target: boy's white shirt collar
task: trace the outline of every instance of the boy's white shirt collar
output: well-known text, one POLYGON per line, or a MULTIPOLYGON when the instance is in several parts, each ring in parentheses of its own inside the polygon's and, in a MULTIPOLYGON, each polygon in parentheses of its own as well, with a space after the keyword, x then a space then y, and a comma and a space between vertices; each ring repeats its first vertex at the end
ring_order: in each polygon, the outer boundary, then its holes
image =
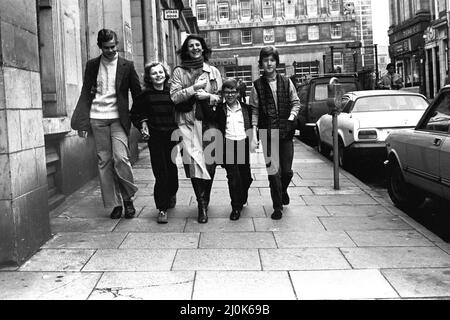
POLYGON ((227 109, 233 112, 236 112, 242 109, 240 102, 237 100, 236 99, 235 106, 233 109, 227 102, 225 102, 227 109))

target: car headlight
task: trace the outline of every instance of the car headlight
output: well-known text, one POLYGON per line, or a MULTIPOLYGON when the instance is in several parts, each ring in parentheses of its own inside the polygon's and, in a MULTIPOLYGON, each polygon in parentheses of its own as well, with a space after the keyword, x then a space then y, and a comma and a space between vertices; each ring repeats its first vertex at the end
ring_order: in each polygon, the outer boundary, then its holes
POLYGON ((362 130, 358 132, 358 139, 363 140, 374 140, 378 138, 377 131, 375 130, 362 130))

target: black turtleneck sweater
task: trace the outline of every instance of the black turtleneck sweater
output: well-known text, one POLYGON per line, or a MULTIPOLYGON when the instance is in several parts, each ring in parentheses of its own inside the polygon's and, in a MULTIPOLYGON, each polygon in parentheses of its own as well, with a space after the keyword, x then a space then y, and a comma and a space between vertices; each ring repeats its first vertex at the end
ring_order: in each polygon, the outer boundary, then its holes
POLYGON ((131 119, 135 127, 140 130, 142 127, 142 122, 146 121, 149 127, 150 135, 155 134, 170 134, 177 128, 177 124, 175 120, 175 108, 170 96, 170 90, 167 83, 162 91, 157 90, 152 87, 145 90, 133 101, 133 105, 131 111, 131 119))

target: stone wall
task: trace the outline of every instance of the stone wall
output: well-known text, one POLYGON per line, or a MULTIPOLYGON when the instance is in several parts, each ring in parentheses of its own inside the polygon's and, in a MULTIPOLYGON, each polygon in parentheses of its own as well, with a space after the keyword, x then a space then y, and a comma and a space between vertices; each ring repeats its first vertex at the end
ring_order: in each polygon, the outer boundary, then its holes
POLYGON ((0 265, 7 264, 19 264, 30 256, 44 243, 49 239, 50 235, 46 173, 41 91, 39 69, 39 60, 36 13, 36 2, 32 0, 1 0, 0 5, 0 165, 0 265))

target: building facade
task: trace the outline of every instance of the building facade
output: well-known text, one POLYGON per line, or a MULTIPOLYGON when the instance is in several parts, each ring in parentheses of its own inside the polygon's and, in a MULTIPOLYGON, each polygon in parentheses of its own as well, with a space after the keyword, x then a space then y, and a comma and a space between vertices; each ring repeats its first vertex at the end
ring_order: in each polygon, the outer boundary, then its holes
MULTIPOLYGON (((2 0, 0 4, 0 266, 7 264, 19 264, 33 254, 51 236, 49 212, 64 202, 65 198, 97 175, 97 161, 93 139, 80 139, 70 126, 70 120, 81 90, 86 62, 101 54, 96 41, 98 29, 106 28, 114 30, 118 35, 118 51, 121 56, 135 61, 136 68, 142 79, 145 62, 157 60, 170 64, 177 64, 175 50, 180 46, 183 35, 190 32, 196 20, 191 13, 188 19, 183 15, 189 12, 181 0, 158 1, 148 0, 26 0, 20 1, 2 0), (164 18, 165 9, 175 10, 179 17, 164 18)), ((135 128, 130 137, 132 163, 138 156, 137 141, 141 135, 135 128)))
POLYGON ((397 72, 402 76, 406 88, 410 88, 411 90, 415 90, 430 96, 430 91, 427 90, 425 65, 426 65, 424 36, 426 31, 430 24, 431 13, 430 8, 430 0, 389 0, 390 14, 390 25, 388 33, 389 35, 390 53, 391 61, 395 63, 397 72))
POLYGON ((249 91, 253 81, 261 75, 258 65, 259 52, 262 47, 269 45, 275 45, 279 50, 281 63, 279 71, 288 76, 294 76, 298 82, 312 76, 337 70, 341 72, 353 72, 361 69, 360 49, 357 40, 355 5, 351 2, 340 0, 197 0, 192 2, 192 6, 197 19, 201 35, 205 38, 208 44, 213 50, 211 62, 218 67, 224 76, 242 78, 246 83, 249 91))
POLYGON ((425 92, 428 97, 433 98, 442 86, 449 80, 445 79, 448 75, 449 62, 448 47, 448 0, 430 0, 430 25, 426 28, 424 36, 425 41, 423 59, 425 74, 424 72, 425 92))

